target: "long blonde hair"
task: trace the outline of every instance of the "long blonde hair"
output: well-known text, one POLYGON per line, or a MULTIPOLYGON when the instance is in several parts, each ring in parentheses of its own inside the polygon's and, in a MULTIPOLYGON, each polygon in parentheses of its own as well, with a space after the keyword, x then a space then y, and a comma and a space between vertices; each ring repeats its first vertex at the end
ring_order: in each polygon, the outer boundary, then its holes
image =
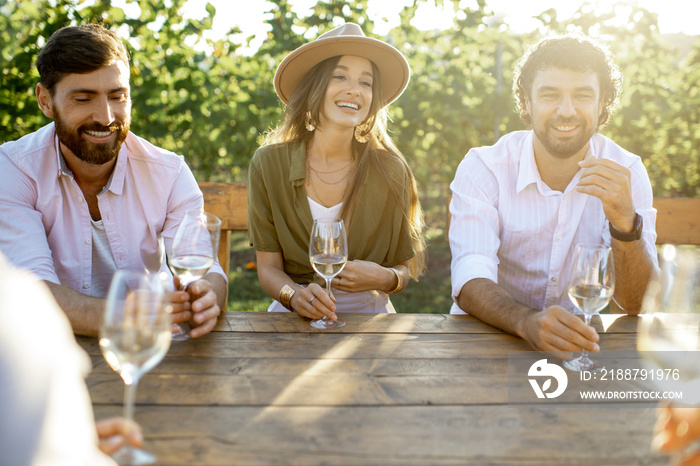
MULTIPOLYGON (((371 166, 376 168, 388 183, 389 187, 409 224, 415 255, 409 262, 410 276, 417 280, 424 270, 426 245, 423 235, 424 224, 422 207, 419 200, 415 178, 403 155, 394 144, 387 132, 387 123, 388 117, 386 108, 381 106, 382 98, 382 91, 379 83, 377 67, 372 63, 373 72, 375 77, 372 84, 373 98, 365 124, 368 128, 366 135, 369 139, 367 143, 361 143, 352 138, 352 151, 357 161, 357 168, 344 199, 341 216, 348 224, 351 220, 352 214, 357 206, 358 194, 371 166), (392 177, 385 165, 392 160, 401 163, 408 175, 410 198, 409 209, 405 209, 401 201, 402 193, 405 188, 403 177, 392 177)), ((307 142, 314 134, 305 128, 306 112, 310 112, 312 121, 318 127, 325 93, 333 72, 341 57, 337 56, 325 60, 314 66, 305 77, 289 98, 282 121, 274 129, 264 134, 262 145, 302 141, 307 142)))

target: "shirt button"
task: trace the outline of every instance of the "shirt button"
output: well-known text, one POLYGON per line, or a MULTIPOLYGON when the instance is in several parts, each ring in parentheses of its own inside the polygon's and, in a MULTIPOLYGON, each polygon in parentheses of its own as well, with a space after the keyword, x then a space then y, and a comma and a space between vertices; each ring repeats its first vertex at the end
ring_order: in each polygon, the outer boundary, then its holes
POLYGON ((85 242, 85 244, 89 245, 90 243, 91 245, 91 239, 86 239, 85 242))
POLYGON ((557 236, 556 238, 555 236, 555 241, 558 242, 561 240, 561 236, 557 236))
POLYGON ((89 283, 84 283, 83 286, 84 289, 88 289, 90 287, 89 283))
POLYGON ((552 283, 556 283, 557 282, 557 278, 556 277, 552 277, 551 280, 552 283))
POLYGON ((83 201, 84 203, 84 199, 82 197, 78 197, 78 201, 82 203, 83 201))

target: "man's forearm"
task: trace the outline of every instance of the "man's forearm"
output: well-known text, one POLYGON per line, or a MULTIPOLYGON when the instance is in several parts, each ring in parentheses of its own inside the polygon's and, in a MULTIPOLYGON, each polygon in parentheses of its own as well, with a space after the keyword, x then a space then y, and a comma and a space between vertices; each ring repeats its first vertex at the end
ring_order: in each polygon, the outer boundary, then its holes
POLYGON ((656 271, 655 266, 641 240, 628 242, 612 239, 612 244, 615 272, 615 289, 614 298, 619 307, 628 314, 635 315, 640 313, 646 288, 656 271))
POLYGON ((502 288, 491 280, 483 278, 477 278, 469 281, 463 286, 457 299, 457 303, 461 309, 488 324, 525 339, 525 332, 523 326, 526 318, 537 311, 517 302, 502 288))
POLYGON ((105 305, 105 300, 82 294, 72 289, 46 281, 45 282, 58 304, 67 316, 70 322, 74 333, 78 335, 93 336, 98 336, 105 305))

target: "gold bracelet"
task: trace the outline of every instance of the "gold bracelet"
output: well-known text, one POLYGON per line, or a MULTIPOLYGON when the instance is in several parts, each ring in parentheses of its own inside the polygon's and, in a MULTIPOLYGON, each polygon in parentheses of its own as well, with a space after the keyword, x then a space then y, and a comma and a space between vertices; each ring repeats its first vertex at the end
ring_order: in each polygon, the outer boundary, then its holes
POLYGON ((402 290, 404 286, 404 284, 403 279, 401 273, 396 269, 392 267, 389 267, 389 271, 390 270, 396 275, 397 281, 397 286, 392 290, 387 293, 389 294, 395 294, 402 290))
POLYGON ((287 284, 285 284, 281 289, 279 293, 279 301, 283 306, 291 311, 295 311, 291 306, 291 300, 296 292, 292 287, 287 284))

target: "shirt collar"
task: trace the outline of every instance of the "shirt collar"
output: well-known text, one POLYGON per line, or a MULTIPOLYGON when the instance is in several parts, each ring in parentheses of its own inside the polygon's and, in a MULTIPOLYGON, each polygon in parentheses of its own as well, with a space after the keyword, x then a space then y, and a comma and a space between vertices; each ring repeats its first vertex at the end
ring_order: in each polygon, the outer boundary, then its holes
MULTIPOLYGON (((531 184, 539 185, 543 184, 534 157, 534 148, 533 144, 534 136, 534 131, 530 130, 528 135, 523 141, 520 154, 519 163, 519 169, 516 188, 518 193, 522 192, 525 188, 531 184)), ((593 158, 599 158, 595 146, 593 136, 589 141, 589 147, 584 159, 593 158)), ((579 176, 580 170, 578 171, 574 179, 579 176)))
MULTIPOLYGON (((112 191, 115 195, 121 195, 123 188, 125 176, 128 153, 126 141, 122 145, 119 153, 117 157, 117 161, 108 182, 103 189, 100 194, 108 190, 112 191)), ((68 166, 62 154, 59 140, 57 135, 55 133, 54 138, 55 150, 57 159, 57 163, 59 168, 57 176, 65 175, 75 177, 68 166)))
POLYGON ((294 186, 298 186, 304 184, 306 173, 306 169, 305 165, 306 161, 306 148, 307 146, 306 141, 301 141, 294 143, 291 153, 291 161, 289 175, 289 180, 294 186))
POLYGON ((529 185, 534 183, 535 184, 541 179, 535 162, 533 145, 534 131, 530 130, 526 138, 524 138, 521 148, 519 160, 519 169, 516 187, 516 192, 520 193, 529 185))

